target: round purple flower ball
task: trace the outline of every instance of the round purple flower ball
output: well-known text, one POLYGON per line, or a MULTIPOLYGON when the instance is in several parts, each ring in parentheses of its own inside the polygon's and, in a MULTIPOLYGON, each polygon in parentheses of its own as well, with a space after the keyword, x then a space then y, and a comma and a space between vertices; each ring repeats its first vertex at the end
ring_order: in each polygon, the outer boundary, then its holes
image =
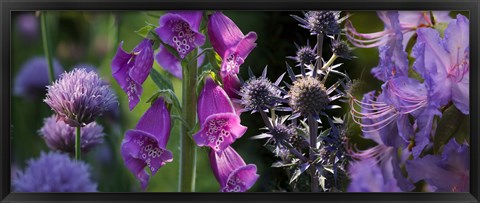
POLYGON ((47 86, 47 95, 44 101, 46 103, 54 110, 57 115, 58 119, 62 120, 69 125, 73 127, 82 127, 94 121, 98 117, 110 109, 113 103, 117 103, 117 98, 110 86, 94 71, 88 71, 83 66, 62 74, 59 80, 55 81, 53 85, 47 86))
MULTIPOLYGON (((43 137, 48 147, 53 150, 57 150, 62 152, 75 153, 75 128, 68 125, 62 121, 57 121, 56 116, 50 116, 44 120, 44 126, 39 130, 39 134, 43 137)), ((103 138, 105 134, 103 132, 103 127, 95 122, 92 122, 81 128, 81 149, 84 153, 88 152, 91 148, 103 142, 103 138)))
POLYGON ((40 25, 39 18, 36 17, 34 12, 24 12, 26 13, 19 14, 16 18, 16 22, 17 30, 22 38, 22 39, 33 40, 37 39, 39 37, 40 29, 40 25))
POLYGON ((18 192, 97 192, 97 184, 91 181, 90 178, 89 166, 81 161, 71 160, 68 155, 57 152, 44 153, 43 151, 38 159, 32 159, 28 161, 28 165, 24 172, 21 171, 17 172, 16 176, 13 180, 13 191, 18 192))
MULTIPOLYGON (((20 71, 17 74, 14 81, 14 87, 13 91, 14 95, 22 97, 27 99, 32 100, 43 97, 46 92, 46 86, 49 84, 48 67, 47 61, 45 57, 39 57, 34 57, 25 62, 21 67, 20 71)), ((60 63, 56 60, 53 61, 54 75, 57 78, 63 72, 63 68, 60 63)))

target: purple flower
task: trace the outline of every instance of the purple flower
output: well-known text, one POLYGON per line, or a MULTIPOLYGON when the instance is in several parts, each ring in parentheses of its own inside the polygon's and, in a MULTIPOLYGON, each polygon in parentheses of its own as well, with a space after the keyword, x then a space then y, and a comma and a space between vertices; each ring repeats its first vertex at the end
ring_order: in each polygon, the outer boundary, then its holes
MULTIPOLYGON (((44 119, 44 125, 39 131, 39 133, 45 141, 48 147, 53 150, 57 150, 63 152, 74 153, 75 147, 75 128, 68 125, 64 122, 58 121, 54 115, 44 119)), ((95 122, 92 122, 87 125, 81 128, 81 146, 82 152, 86 153, 93 147, 103 142, 104 133, 103 132, 103 127, 95 122)))
MULTIPOLYGON (((20 96, 30 100, 43 97, 46 92, 46 87, 49 83, 48 66, 46 58, 42 57, 35 57, 30 59, 22 65, 21 70, 17 74, 15 78, 13 91, 14 95, 20 96)), ((54 75, 57 78, 63 72, 63 68, 57 59, 53 61, 54 75)))
POLYGON ((204 87, 199 96, 197 108, 198 118, 202 128, 192 137, 198 146, 210 146, 215 152, 220 152, 224 150, 237 139, 241 137, 246 131, 248 129, 240 124, 240 117, 235 112, 233 105, 225 91, 210 78, 208 78, 204 87))
POLYGON ((166 147, 170 134, 171 127, 170 114, 162 98, 158 98, 144 114, 135 128, 127 131, 123 140, 121 147, 121 153, 126 166, 135 176, 140 181, 142 189, 146 189, 149 179, 149 175, 144 168, 147 166, 153 175, 167 162, 171 162, 173 159, 173 155, 166 147))
POLYGON ((162 16, 159 21, 160 27, 156 28, 155 31, 158 35, 161 40, 165 43, 176 49, 179 55, 182 59, 193 50, 198 47, 205 43, 205 36, 199 32, 199 28, 201 23, 202 17, 202 11, 177 11, 175 12, 170 12, 162 16))
POLYGON ((247 57, 256 45, 257 36, 255 32, 249 32, 246 36, 242 32, 232 20, 220 12, 215 12, 209 16, 208 27, 208 34, 214 50, 223 58, 220 73, 221 77, 224 82, 224 87, 228 95, 232 98, 239 98, 232 90, 236 90, 238 91, 241 85, 236 75, 239 71, 240 65, 242 65, 247 57))
POLYGON ((247 165, 241 157, 232 147, 228 147, 221 153, 216 153, 214 150, 210 151, 210 156, 209 156, 213 173, 220 185, 222 192, 244 192, 251 188, 259 177, 256 173, 257 167, 253 164, 247 165))
MULTIPOLYGON (((395 22, 389 18, 388 13, 393 13, 390 11, 381 11, 376 13, 386 26, 383 31, 376 32, 372 33, 360 33, 355 29, 350 21, 347 21, 346 26, 346 35, 350 42, 354 45, 358 47, 368 48, 377 47, 384 45, 393 37, 397 34, 395 26, 395 22)), ((404 36, 404 39, 402 41, 402 47, 406 47, 407 44, 415 32, 416 29, 423 27, 431 27, 435 24, 440 22, 447 23, 452 20, 449 16, 449 11, 436 11, 432 12, 435 22, 432 22, 430 12, 422 11, 399 11, 399 24, 401 32, 404 36)))
MULTIPOLYGON (((174 76, 180 79, 182 79, 182 70, 181 61, 175 56, 166 49, 165 46, 161 45, 160 44, 158 53, 155 55, 155 59, 160 66, 174 76)), ((205 55, 201 54, 203 55, 198 56, 197 63, 197 67, 201 67, 203 63, 205 56, 205 55)), ((198 52, 199 53, 202 51, 199 47, 198 52)))
POLYGON ((436 192, 469 192, 470 166, 469 146, 466 144, 459 145, 453 138, 445 145, 441 155, 427 155, 421 158, 407 161, 406 168, 409 176, 415 183, 421 180, 425 180, 429 184, 436 188, 436 192))
POLYGON ((122 89, 126 92, 129 102, 129 109, 131 110, 139 103, 140 97, 143 92, 142 84, 148 76, 153 65, 153 53, 154 55, 152 44, 154 42, 148 39, 144 39, 135 47, 131 53, 125 52, 122 48, 123 42, 121 42, 114 58, 111 65, 112 71, 112 75, 118 83, 122 89))
POLYGON ((39 19, 36 17, 34 12, 26 12, 19 14, 17 18, 16 19, 16 23, 17 29, 20 35, 25 39, 29 40, 33 40, 39 37, 39 27, 40 29, 39 19))
POLYGON ((377 161, 373 158, 363 160, 354 162, 349 166, 349 170, 351 181, 348 187, 347 191, 350 192, 399 192, 403 191, 397 186, 395 179, 390 179, 386 177, 382 174, 382 169, 377 165, 377 161))
POLYGON ((436 106, 441 106, 445 105, 452 100, 456 107, 465 114, 469 114, 469 20, 465 17, 457 14, 457 18, 450 23, 445 31, 445 37, 442 39, 437 31, 431 28, 422 28, 417 31, 418 38, 413 50, 413 54, 416 59, 414 65, 414 69, 421 74, 425 80, 425 84, 432 90, 429 94, 436 106))
POLYGON ((103 114, 113 103, 117 103, 116 97, 109 85, 105 81, 101 79, 99 75, 93 71, 87 71, 83 68, 75 68, 73 71, 62 74, 59 80, 55 81, 53 85, 47 86, 48 91, 44 102, 48 104, 56 113, 58 118, 73 127, 84 126, 92 122, 99 116, 103 114))
POLYGON ((13 181, 13 187, 15 192, 96 192, 97 184, 90 180, 89 167, 88 165, 81 161, 71 160, 67 154, 62 154, 58 152, 52 152, 46 153, 42 152, 39 158, 30 160, 26 169, 22 172, 18 172, 13 181))

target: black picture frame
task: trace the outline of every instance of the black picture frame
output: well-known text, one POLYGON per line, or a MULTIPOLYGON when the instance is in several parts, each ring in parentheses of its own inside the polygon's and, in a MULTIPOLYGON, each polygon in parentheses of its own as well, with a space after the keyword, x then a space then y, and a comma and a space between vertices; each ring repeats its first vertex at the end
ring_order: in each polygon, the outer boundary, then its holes
POLYGON ((140 1, 122 0, 96 0, 71 0, 67 1, 53 0, 34 1, 30 0, 2 0, 0 4, 1 26, 1 49, 0 60, 2 67, 0 71, 0 93, 1 97, 0 104, 1 108, 0 125, 1 132, 0 143, 0 170, 1 178, 0 201, 5 202, 43 202, 66 201, 137 202, 161 202, 165 201, 180 202, 193 202, 197 201, 208 202, 305 202, 309 201, 314 202, 479 202, 479 139, 479 104, 480 88, 478 80, 471 80, 470 95, 471 122, 470 189, 470 193, 244 193, 240 194, 220 193, 64 193, 10 193, 10 168, 11 114, 10 110, 11 100, 10 43, 11 12, 17 10, 180 10, 321 10, 455 10, 468 11, 470 15, 470 56, 471 73, 476 79, 480 79, 478 61, 480 57, 478 34, 479 34, 480 4, 479 0, 228 0, 178 0, 156 1, 138 0, 140 1))

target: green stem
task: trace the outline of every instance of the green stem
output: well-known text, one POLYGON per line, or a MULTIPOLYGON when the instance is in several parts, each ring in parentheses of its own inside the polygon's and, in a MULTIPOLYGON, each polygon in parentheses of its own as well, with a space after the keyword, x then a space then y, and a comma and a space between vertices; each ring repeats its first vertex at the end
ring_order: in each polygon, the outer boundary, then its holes
POLYGON ((333 64, 333 63, 338 57, 337 55, 333 54, 329 60, 329 61, 324 64, 321 69, 322 71, 326 71, 325 74, 325 75, 322 80, 322 83, 325 83, 330 71, 330 70, 327 68, 333 64))
POLYGON ((180 163, 179 186, 180 192, 193 192, 195 188, 196 156, 196 146, 190 134, 192 129, 194 129, 196 121, 196 115, 197 99, 195 90, 197 81, 197 60, 190 60, 197 55, 197 49, 194 49, 187 57, 187 61, 191 61, 187 67, 183 67, 182 94, 182 116, 186 124, 181 126, 181 158, 180 163))
POLYGON ((51 83, 55 80, 54 75, 53 65, 52 52, 50 41, 50 35, 49 28, 47 22, 47 12, 43 11, 40 16, 41 20, 41 24, 42 38, 45 55, 46 59, 47 59, 48 69, 49 82, 51 83))
POLYGON ((76 160, 80 160, 81 158, 81 127, 77 126, 79 127, 76 127, 75 145, 75 158, 76 160))

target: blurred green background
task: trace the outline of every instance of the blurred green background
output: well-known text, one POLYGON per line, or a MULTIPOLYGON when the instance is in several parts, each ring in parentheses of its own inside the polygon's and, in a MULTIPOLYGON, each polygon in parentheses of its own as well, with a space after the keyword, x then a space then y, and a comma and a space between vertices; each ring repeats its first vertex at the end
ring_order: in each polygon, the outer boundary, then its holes
MULTIPOLYGON (((91 165, 93 179, 98 182, 100 192, 117 192, 140 191, 139 184, 132 174, 124 167, 119 148, 125 131, 133 128, 150 105, 145 102, 157 89, 149 76, 143 85, 144 91, 140 102, 133 111, 128 111, 128 101, 126 95, 120 88, 111 75, 110 64, 120 42, 124 41, 123 50, 130 51, 143 39, 134 32, 148 23, 158 25, 158 18, 163 12, 148 12, 136 11, 114 12, 104 11, 100 12, 63 11, 50 13, 49 18, 54 57, 58 59, 66 71, 71 70, 75 64, 91 64, 98 68, 99 74, 110 83, 118 95, 120 106, 120 120, 113 122, 100 117, 98 121, 105 127, 106 141, 89 153, 85 160, 91 165)), ((224 13, 231 18, 245 34, 250 31, 254 31, 258 34, 257 46, 251 53, 243 65, 240 72, 241 78, 248 79, 247 68, 251 67, 255 75, 260 75, 264 67, 268 64, 268 78, 274 80, 286 71, 285 60, 293 67, 296 63, 285 56, 294 56, 296 50, 294 44, 305 45, 307 40, 315 44, 315 37, 309 35, 308 31, 296 25, 299 23, 292 18, 291 14, 302 16, 302 12, 294 11, 286 12, 274 11, 228 11, 224 13)), ((41 99, 30 101, 12 95, 12 166, 21 170, 25 168, 27 160, 38 157, 41 151, 48 151, 46 144, 37 132, 42 126, 44 119, 53 113, 41 99)), ((260 133, 259 128, 264 127, 259 114, 243 113, 242 124, 248 127, 247 133, 232 145, 241 154, 246 163, 252 163, 257 165, 260 178, 250 191, 282 191, 288 180, 284 170, 280 168, 270 168, 275 159, 270 151, 263 147, 264 140, 253 140, 249 138, 260 133)), ((359 80, 355 93, 357 97, 368 91, 380 89, 381 82, 371 76, 370 69, 378 64, 378 50, 373 49, 356 49, 351 53, 358 58, 350 60, 339 59, 336 63, 344 63, 339 70, 348 72, 350 78, 359 80)), ((13 79, 25 61, 34 56, 44 56, 38 16, 37 36, 27 39, 21 33, 17 21, 21 15, 36 15, 32 12, 14 12, 12 18, 11 71, 13 79)), ((179 122, 175 122, 167 148, 174 153, 174 161, 165 165, 152 178, 146 191, 165 192, 176 192, 178 185, 179 143, 180 137, 178 133, 179 122)), ((205 149, 198 149, 196 192, 214 192, 219 190, 219 186, 212 173, 205 149)), ((383 30, 383 25, 374 11, 342 12, 342 16, 348 13, 353 14, 350 19, 359 32, 370 32, 383 30)), ((177 95, 181 99, 181 81, 164 72, 156 62, 153 67, 169 77, 172 81, 177 95)), ((370 143, 358 140, 359 128, 352 125, 348 131, 352 139, 369 145, 370 143)), ((324 59, 330 58, 330 41, 324 44, 324 59)), ((345 113, 345 109, 336 113, 338 117, 345 113)))

